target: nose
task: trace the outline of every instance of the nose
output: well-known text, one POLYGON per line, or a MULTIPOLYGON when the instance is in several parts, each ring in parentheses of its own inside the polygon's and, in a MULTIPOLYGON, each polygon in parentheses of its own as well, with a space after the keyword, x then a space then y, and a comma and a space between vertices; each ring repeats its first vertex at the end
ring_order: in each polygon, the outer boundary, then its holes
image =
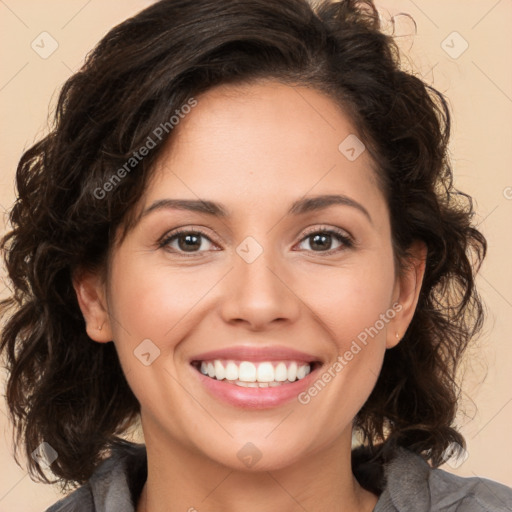
POLYGON ((277 256, 270 249, 266 249, 253 261, 247 260, 235 253, 234 258, 234 266, 224 281, 224 290, 221 311, 224 321, 233 324, 246 324, 252 330, 263 330, 274 324, 291 323, 295 322, 299 316, 301 308, 305 307, 294 290, 294 284, 290 269, 287 269, 285 263, 279 261, 277 256))

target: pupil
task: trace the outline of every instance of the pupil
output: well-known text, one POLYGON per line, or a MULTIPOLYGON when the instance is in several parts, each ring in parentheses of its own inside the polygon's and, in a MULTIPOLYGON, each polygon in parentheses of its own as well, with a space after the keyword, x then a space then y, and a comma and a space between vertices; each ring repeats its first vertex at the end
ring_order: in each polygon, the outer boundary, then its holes
POLYGON ((190 234, 181 237, 179 240, 180 249, 186 249, 184 250, 190 249, 199 248, 200 244, 198 241, 199 238, 198 235, 190 234), (189 243, 191 239, 195 239, 195 242, 193 242, 189 243), (187 241, 183 244, 181 243, 182 239, 183 240, 187 241))
POLYGON ((313 236, 314 243, 313 244, 313 245, 317 244, 317 243, 319 239, 323 240, 324 244, 324 245, 320 245, 320 248, 326 248, 325 245, 325 242, 326 238, 330 238, 330 235, 324 234, 317 234, 313 236))

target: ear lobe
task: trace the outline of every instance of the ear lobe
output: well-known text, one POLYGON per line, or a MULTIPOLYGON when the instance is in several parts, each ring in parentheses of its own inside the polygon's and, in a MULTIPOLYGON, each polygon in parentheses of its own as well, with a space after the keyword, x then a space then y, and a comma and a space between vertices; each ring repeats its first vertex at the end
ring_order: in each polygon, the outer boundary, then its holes
POLYGON ((76 294, 78 302, 86 323, 86 331, 89 337, 95 341, 103 343, 112 341, 112 335, 106 298, 105 287, 98 273, 94 272, 80 270, 73 275, 72 282, 76 294))
POLYGON ((417 240, 413 243, 408 251, 409 255, 405 266, 397 277, 394 292, 394 304, 398 304, 394 308, 397 313, 388 331, 386 344, 386 348, 392 348, 396 346, 403 337, 414 315, 418 301, 424 276, 427 256, 427 248, 425 242, 417 240))

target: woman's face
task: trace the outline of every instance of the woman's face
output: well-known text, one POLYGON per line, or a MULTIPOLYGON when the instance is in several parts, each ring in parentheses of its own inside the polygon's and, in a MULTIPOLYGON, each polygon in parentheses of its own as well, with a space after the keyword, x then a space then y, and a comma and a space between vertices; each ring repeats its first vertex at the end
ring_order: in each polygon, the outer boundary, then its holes
POLYGON ((113 340, 129 384, 140 403, 145 439, 178 446, 198 456, 238 468, 250 467, 258 457, 257 469, 280 468, 350 441, 352 420, 369 395, 379 374, 385 350, 398 342, 413 314, 423 273, 416 268, 399 279, 395 274, 388 208, 376 181, 369 155, 356 137, 352 123, 329 98, 314 90, 268 82, 241 87, 218 87, 197 98, 198 103, 176 128, 142 201, 139 221, 113 253, 107 289, 97 284, 98 300, 81 301, 91 338, 103 342, 113 340), (253 382, 247 387, 201 374, 199 360, 209 361, 220 379, 227 370, 231 380, 254 381, 273 381, 264 388, 253 382), (226 215, 207 212, 206 203, 215 203, 226 215), (294 379, 294 363, 299 369, 299 380, 291 384, 280 379, 294 379), (318 196, 339 197, 335 200, 313 202, 318 196), (171 201, 182 201, 181 207, 172 207, 171 201), (105 321, 105 327, 100 332, 95 327, 105 321), (173 237, 179 228, 184 234, 173 237))

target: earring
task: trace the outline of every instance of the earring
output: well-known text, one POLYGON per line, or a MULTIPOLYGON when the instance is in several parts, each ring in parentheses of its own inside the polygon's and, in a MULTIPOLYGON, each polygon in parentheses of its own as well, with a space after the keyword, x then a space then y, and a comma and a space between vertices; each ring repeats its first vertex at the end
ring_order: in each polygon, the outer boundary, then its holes
POLYGON ((103 327, 104 324, 100 325, 102 326, 97 327, 97 330, 101 331, 103 327))
POLYGON ((398 340, 400 339, 399 333, 397 331, 395 335, 398 340))

